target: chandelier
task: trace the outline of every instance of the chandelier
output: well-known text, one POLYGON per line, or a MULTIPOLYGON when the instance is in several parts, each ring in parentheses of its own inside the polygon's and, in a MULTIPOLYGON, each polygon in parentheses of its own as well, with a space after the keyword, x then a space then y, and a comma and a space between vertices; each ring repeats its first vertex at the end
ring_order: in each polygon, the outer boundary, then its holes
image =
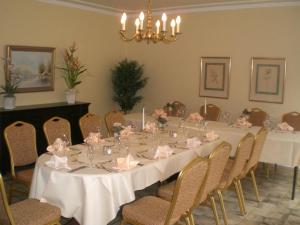
POLYGON ((162 15, 161 20, 157 20, 155 24, 156 28, 154 31, 152 30, 153 26, 152 17, 151 4, 151 0, 148 0, 148 7, 146 15, 146 27, 144 28, 145 15, 143 11, 139 14, 139 16, 135 21, 135 33, 130 37, 126 37, 126 24, 127 16, 125 12, 122 14, 121 21, 121 28, 120 33, 122 40, 126 41, 130 41, 135 40, 139 42, 146 40, 148 44, 152 41, 154 43, 160 42, 168 43, 173 42, 177 40, 177 35, 181 34, 180 31, 181 17, 177 15, 176 19, 172 19, 170 23, 171 32, 168 36, 167 27, 167 16, 164 12, 162 15))

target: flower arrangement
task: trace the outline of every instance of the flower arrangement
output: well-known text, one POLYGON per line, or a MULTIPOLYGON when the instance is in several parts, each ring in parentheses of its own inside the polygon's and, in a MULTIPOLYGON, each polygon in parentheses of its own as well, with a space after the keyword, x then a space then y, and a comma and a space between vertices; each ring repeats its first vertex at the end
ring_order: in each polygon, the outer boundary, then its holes
POLYGON ((188 116, 187 121, 192 122, 199 122, 203 120, 203 118, 200 114, 196 112, 197 113, 192 113, 188 116))
POLYGON ((82 83, 81 78, 84 72, 88 71, 87 70, 86 66, 81 64, 79 57, 75 55, 76 51, 78 50, 75 43, 72 43, 74 44, 64 51, 64 59, 65 67, 58 67, 58 69, 60 69, 64 71, 63 77, 68 88, 68 89, 72 89, 74 88, 81 83, 82 83))
POLYGON ((252 110, 249 108, 245 108, 242 112, 241 117, 247 117, 245 118, 249 117, 250 114, 252 110))
POLYGON ((103 139, 101 139, 101 133, 99 132, 95 132, 97 133, 90 132, 92 133, 89 133, 88 137, 84 139, 84 142, 89 145, 94 145, 103 143, 106 141, 103 139))
POLYGON ((163 124, 167 123, 168 119, 167 114, 163 109, 155 109, 154 113, 151 115, 156 118, 159 123, 163 124))

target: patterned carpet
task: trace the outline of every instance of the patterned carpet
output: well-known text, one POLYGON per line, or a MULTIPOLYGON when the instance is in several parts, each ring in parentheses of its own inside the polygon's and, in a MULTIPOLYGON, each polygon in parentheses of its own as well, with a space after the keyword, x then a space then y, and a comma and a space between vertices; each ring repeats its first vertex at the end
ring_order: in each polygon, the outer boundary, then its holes
MULTIPOLYGON (((230 225, 300 225, 300 177, 298 177, 298 182, 295 200, 290 200, 292 183, 293 170, 288 168, 278 167, 276 174, 272 169, 269 178, 266 178, 262 165, 257 169, 257 181, 261 196, 263 202, 256 202, 254 193, 250 179, 247 179, 242 182, 246 200, 247 216, 240 216, 237 200, 234 190, 231 188, 224 193, 225 205, 227 212, 230 225)), ((215 225, 211 209, 207 207, 201 206, 194 210, 194 214, 197 225, 215 225)), ((139 198, 146 195, 155 195, 158 187, 158 183, 144 190, 136 192, 136 197, 139 198)), ((65 225, 78 225, 78 223, 73 219, 62 218, 61 222, 65 225)), ((120 225, 120 211, 118 215, 114 220, 109 223, 109 225, 120 225)), ((24 195, 20 195, 13 197, 12 202, 16 202, 26 198, 24 195)), ((9 179, 5 179, 6 184, 9 185, 10 181, 9 179)), ((221 218, 221 212, 219 208, 219 215, 221 218)), ((24 189, 21 185, 19 188, 24 189)), ((222 219, 220 224, 223 224, 222 219)))

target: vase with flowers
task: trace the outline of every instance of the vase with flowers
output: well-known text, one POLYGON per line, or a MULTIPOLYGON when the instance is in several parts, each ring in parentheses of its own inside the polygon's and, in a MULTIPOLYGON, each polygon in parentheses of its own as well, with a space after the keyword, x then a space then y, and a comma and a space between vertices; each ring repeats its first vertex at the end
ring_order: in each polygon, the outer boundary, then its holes
POLYGON ((167 113, 162 109, 155 109, 153 115, 153 117, 155 117, 158 123, 159 128, 163 130, 168 121, 167 113))
POLYGON ((76 51, 78 50, 75 43, 73 43, 73 45, 66 49, 64 53, 64 59, 65 67, 59 67, 57 68, 63 70, 63 77, 68 89, 66 92, 66 99, 68 104, 74 104, 76 101, 76 92, 75 87, 83 82, 81 81, 82 76, 87 70, 86 66, 82 64, 81 63, 78 56, 75 55, 76 51))

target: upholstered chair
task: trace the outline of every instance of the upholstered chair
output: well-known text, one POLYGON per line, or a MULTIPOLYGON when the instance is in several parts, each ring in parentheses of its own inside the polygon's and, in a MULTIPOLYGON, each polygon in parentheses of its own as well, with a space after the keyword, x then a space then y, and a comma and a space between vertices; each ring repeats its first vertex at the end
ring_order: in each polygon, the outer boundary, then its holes
MULTIPOLYGON (((240 180, 240 176, 243 172, 243 170, 250 156, 253 146, 255 138, 253 134, 249 133, 248 133, 241 139, 237 148, 234 159, 229 159, 227 163, 222 177, 217 192, 219 198, 222 198, 221 193, 227 189, 232 185, 230 184, 234 184, 235 189, 238 199, 240 210, 242 215, 246 214, 244 207, 243 200, 241 194, 240 185, 241 187, 240 180)), ((223 215, 225 225, 227 225, 228 224, 227 217, 224 205, 221 205, 221 208, 223 215)), ((219 199, 221 204, 222 203, 221 199, 219 199)))
POLYGON ((217 106, 213 104, 207 104, 207 112, 205 116, 205 107, 203 104, 200 108, 200 115, 207 120, 212 121, 218 121, 220 117, 221 111, 221 109, 217 106))
POLYGON ((9 151, 11 168, 11 173, 13 180, 10 191, 10 199, 12 194, 17 191, 14 187, 16 182, 20 182, 24 184, 29 188, 30 188, 33 172, 33 168, 21 169, 20 168, 34 164, 38 156, 36 145, 36 131, 34 126, 28 123, 20 121, 17 121, 5 128, 4 133, 5 140, 9 151))
POLYGON ((34 199, 27 199, 17 203, 10 205, 8 203, 3 180, 0 173, 0 224, 3 225, 60 225, 60 218, 61 214, 60 209, 47 203, 42 203, 38 200, 34 199))
POLYGON ((282 117, 282 122, 286 122, 287 123, 294 128, 295 131, 300 131, 300 113, 298 112, 289 112, 291 113, 284 114, 282 117))
POLYGON ((113 110, 109 112, 105 115, 105 122, 106 126, 109 136, 113 136, 113 124, 117 122, 118 123, 125 124, 125 121, 123 112, 115 110, 113 110))
POLYGON ((63 118, 59 117, 52 117, 43 124, 43 128, 48 144, 48 145, 52 145, 57 138, 63 138, 64 134, 67 137, 71 145, 72 142, 71 137, 71 130, 69 121, 63 118))
POLYGON ((150 196, 144 197, 124 207, 122 211, 123 218, 122 225, 128 224, 139 225, 168 225, 174 224, 183 217, 186 221, 186 224, 194 224, 194 220, 191 213, 196 204, 196 199, 199 194, 208 169, 208 160, 198 157, 190 162, 180 173, 175 183, 174 181, 174 193, 170 202, 161 198, 150 196))
POLYGON ((262 126, 260 127, 264 126, 264 121, 265 121, 267 117, 267 113, 262 110, 258 108, 252 108, 251 112, 250 112, 248 121, 254 126, 262 126))
POLYGON ((163 108, 164 110, 167 114, 167 116, 180 117, 184 117, 186 112, 186 106, 182 103, 178 101, 175 101, 172 103, 173 107, 169 107, 167 103, 163 108))
MULTIPOLYGON (((231 145, 227 142, 223 142, 215 148, 211 153, 208 158, 209 162, 209 166, 206 178, 203 184, 202 190, 199 194, 196 201, 196 205, 203 204, 207 203, 209 201, 212 208, 216 223, 218 225, 220 224, 214 197, 214 192, 218 190, 219 184, 230 154, 231 149, 231 145)), ((158 191, 158 196, 166 200, 171 201, 174 195, 175 183, 171 181, 171 183, 161 186, 158 191)), ((221 199, 223 205, 224 205, 222 197, 221 199)))
MULTIPOLYGON (((260 156, 262 152, 265 141, 268 133, 267 129, 263 127, 259 131, 256 135, 252 151, 251 152, 249 159, 246 164, 241 174, 238 178, 240 180, 246 177, 247 174, 250 174, 255 193, 256 198, 258 202, 261 201, 260 198, 258 189, 255 176, 255 170, 259 161, 260 156)), ((245 204, 243 192, 242 187, 240 181, 239 183, 239 187, 241 194, 240 192, 243 202, 243 206, 245 210, 245 204)))
POLYGON ((84 115, 79 119, 79 124, 83 138, 84 140, 87 136, 88 138, 89 133, 94 132, 94 133, 99 132, 101 123, 100 121, 100 117, 95 114, 89 113, 88 113, 84 115))

